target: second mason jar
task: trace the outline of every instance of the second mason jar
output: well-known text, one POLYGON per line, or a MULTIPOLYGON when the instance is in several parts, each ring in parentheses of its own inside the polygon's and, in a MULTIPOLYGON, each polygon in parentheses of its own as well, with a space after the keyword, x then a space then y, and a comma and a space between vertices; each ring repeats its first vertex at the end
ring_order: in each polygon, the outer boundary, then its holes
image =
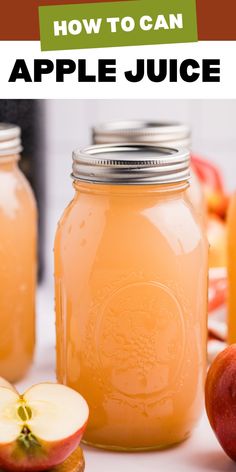
POLYGON ((0 375, 12 382, 20 380, 26 373, 32 362, 35 342, 35 299, 37 264, 36 258, 37 236, 37 212, 35 198, 28 182, 18 167, 18 163, 20 159, 21 145, 21 129, 17 126, 0 122, 0 229, 1 233, 0 252, 0 375))
POLYGON ((84 441, 98 447, 128 451, 164 448, 182 441, 189 436, 202 411, 205 373, 206 368, 208 244, 191 206, 185 197, 189 179, 189 156, 188 151, 142 145, 119 144, 121 145, 94 146, 74 152, 73 175, 75 196, 59 222, 55 243, 56 326, 57 332, 57 379, 77 390, 87 399, 90 409, 90 418, 84 441))
MULTIPOLYGON (((176 122, 144 121, 142 120, 131 120, 129 121, 119 121, 109 122, 96 126, 93 130, 93 140, 94 144, 101 144, 120 143, 125 142, 164 146, 178 146, 190 148, 191 146, 191 130, 187 125, 176 122)), ((197 216, 204 226, 206 225, 207 209, 206 200, 202 186, 197 176, 193 170, 191 170, 191 181, 188 189, 186 195, 192 205, 197 216)))

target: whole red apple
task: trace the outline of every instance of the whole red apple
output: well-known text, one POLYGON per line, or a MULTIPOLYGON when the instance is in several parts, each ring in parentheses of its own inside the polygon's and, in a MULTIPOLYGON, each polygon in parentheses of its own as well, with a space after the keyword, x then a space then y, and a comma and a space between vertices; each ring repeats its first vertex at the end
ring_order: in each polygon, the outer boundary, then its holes
POLYGON ((206 410, 212 428, 222 447, 226 453, 232 460, 236 461, 236 344, 233 344, 220 353, 213 362, 210 368, 207 376, 205 392, 206 410))

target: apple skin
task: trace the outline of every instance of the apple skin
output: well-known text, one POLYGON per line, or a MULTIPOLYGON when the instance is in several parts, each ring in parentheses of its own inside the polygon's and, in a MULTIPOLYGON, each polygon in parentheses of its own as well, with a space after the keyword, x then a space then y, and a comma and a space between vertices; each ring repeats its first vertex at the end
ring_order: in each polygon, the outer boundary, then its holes
POLYGON ((15 391, 16 391, 15 387, 12 384, 2 377, 0 377, 0 387, 3 387, 11 389, 15 391))
POLYGON ((210 368, 207 377, 205 391, 206 410, 212 428, 219 442, 226 453, 233 461, 236 461, 236 344, 232 344, 217 356, 210 368))
POLYGON ((221 170, 215 165, 213 163, 202 157, 194 155, 192 155, 192 166, 201 183, 202 183, 203 189, 207 203, 209 213, 212 213, 224 220, 226 216, 229 203, 229 197, 226 192, 224 182, 222 177, 221 170))
POLYGON ((209 268, 218 267, 227 267, 227 229, 226 225, 220 218, 215 215, 209 215, 207 223, 207 232, 208 240, 210 244, 209 257, 209 268))
POLYGON ((51 442, 47 442, 37 439, 41 446, 40 448, 34 448, 31 450, 25 448, 16 441, 12 443, 0 445, 0 468, 1 468, 7 471, 16 472, 38 472, 50 469, 63 463, 75 450, 78 446, 80 442, 87 425, 87 422, 79 430, 69 437, 59 441, 51 442))
POLYGON ((214 191, 211 189, 206 185, 204 187, 204 191, 207 203, 208 208, 208 212, 216 215, 224 221, 226 217, 229 204, 229 197, 225 193, 217 191, 214 191))

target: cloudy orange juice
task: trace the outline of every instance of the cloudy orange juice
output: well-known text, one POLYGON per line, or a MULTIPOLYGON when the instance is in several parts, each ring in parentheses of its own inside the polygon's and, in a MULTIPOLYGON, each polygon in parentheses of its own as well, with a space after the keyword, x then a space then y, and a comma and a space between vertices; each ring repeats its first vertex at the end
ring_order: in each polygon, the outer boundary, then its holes
POLYGON ((13 382, 22 378, 31 364, 34 348, 35 334, 34 330, 35 310, 36 255, 36 204, 30 186, 18 167, 19 153, 21 149, 20 140, 20 129, 14 125, 0 124, 0 232, 1 236, 0 243, 0 375, 13 382))
POLYGON ((55 268, 57 355, 57 372, 58 380, 80 391, 89 402, 90 418, 85 437, 87 443, 103 448, 125 450, 139 450, 163 448, 184 440, 191 432, 201 413, 203 401, 203 389, 206 365, 207 265, 208 244, 190 205, 185 198, 189 176, 189 152, 172 149, 126 144, 128 145, 96 146, 74 153, 73 171, 75 196, 59 222, 55 243, 55 268))

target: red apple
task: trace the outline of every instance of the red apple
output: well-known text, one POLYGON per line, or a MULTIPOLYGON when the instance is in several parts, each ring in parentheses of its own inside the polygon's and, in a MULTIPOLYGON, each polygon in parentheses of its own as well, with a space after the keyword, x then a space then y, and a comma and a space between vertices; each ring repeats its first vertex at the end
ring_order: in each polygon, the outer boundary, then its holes
POLYGON ((208 218, 207 226, 207 230, 208 240, 210 245, 209 256, 209 267, 211 268, 222 267, 226 267, 227 263, 227 229, 226 225, 220 218, 216 216, 210 215, 208 218))
POLYGON ((221 193, 224 193, 224 184, 221 172, 219 168, 214 164, 204 157, 202 157, 195 155, 191 156, 192 161, 192 165, 198 177, 202 183, 207 185, 213 191, 221 193))
POLYGON ((206 409, 211 426, 222 447, 228 456, 236 462, 236 344, 235 344, 228 347, 215 358, 210 368, 207 376, 205 393, 206 409))
POLYGON ((80 394, 69 388, 59 384, 44 383, 33 386, 22 395, 11 389, 4 387, 0 387, 0 468, 11 471, 42 471, 47 470, 64 462, 75 450, 79 444, 87 423, 89 410, 86 402, 80 394))
POLYGON ((216 165, 204 158, 194 155, 192 158, 192 166, 202 185, 205 196, 207 203, 208 208, 208 212, 218 215, 220 218, 225 219, 229 203, 229 198, 227 194, 226 194, 224 182, 222 176, 221 171, 216 165))
POLYGON ((211 213, 218 215, 218 217, 224 220, 225 220, 227 213, 227 212, 229 205, 229 196, 222 192, 218 191, 213 191, 209 186, 205 185, 203 185, 205 196, 207 202, 208 212, 211 213))
MULTIPOLYGON (((228 276, 226 267, 221 267, 219 268, 210 268, 209 273, 209 280, 208 303, 208 312, 210 316, 216 310, 220 308, 227 303, 228 287, 228 276)), ((224 322, 225 328, 227 328, 225 323, 224 322)), ((226 340, 227 334, 224 339, 226 340)))

